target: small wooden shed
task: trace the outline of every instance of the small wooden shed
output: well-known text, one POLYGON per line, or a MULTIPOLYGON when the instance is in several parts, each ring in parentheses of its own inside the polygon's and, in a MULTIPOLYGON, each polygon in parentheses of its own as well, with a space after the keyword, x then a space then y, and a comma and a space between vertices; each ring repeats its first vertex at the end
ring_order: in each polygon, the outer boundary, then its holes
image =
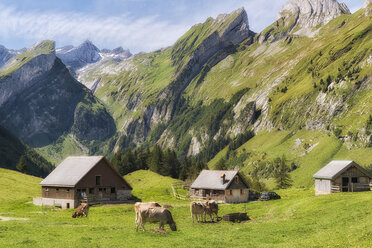
POLYGON ((190 195, 197 199, 207 199, 215 200, 228 203, 237 203, 248 202, 249 196, 249 189, 248 185, 238 171, 216 170, 203 170, 196 179, 190 187, 190 195))
POLYGON ((372 177, 369 172, 353 161, 332 161, 316 173, 313 176, 315 180, 315 195, 331 194, 337 192, 348 192, 369 191, 371 188, 371 181, 372 177))
POLYGON ((42 197, 34 198, 34 205, 53 206, 59 206, 64 209, 67 208, 75 208, 80 204, 82 200, 86 200, 90 203, 117 203, 124 202, 130 198, 132 188, 116 170, 114 169, 106 158, 102 156, 78 156, 76 157, 68 157, 58 166, 40 183, 42 191, 42 197))

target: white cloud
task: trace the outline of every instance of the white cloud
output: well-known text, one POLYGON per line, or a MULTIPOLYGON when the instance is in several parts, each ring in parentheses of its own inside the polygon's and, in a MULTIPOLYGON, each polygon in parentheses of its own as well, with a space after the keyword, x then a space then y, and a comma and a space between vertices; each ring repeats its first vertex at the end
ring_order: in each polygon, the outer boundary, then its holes
POLYGON ((106 17, 92 16, 76 13, 62 13, 20 12, 12 8, 0 5, 0 20, 7 20, 0 22, 0 36, 4 38, 13 37, 17 39, 37 40, 48 39, 56 40, 61 45, 72 44, 76 45, 88 38, 100 47, 111 47, 122 46, 125 48, 131 48, 134 52, 154 50, 173 43, 190 27, 184 24, 175 24, 164 21, 159 21, 156 16, 150 16, 138 19, 134 19, 127 15, 116 17, 106 17))

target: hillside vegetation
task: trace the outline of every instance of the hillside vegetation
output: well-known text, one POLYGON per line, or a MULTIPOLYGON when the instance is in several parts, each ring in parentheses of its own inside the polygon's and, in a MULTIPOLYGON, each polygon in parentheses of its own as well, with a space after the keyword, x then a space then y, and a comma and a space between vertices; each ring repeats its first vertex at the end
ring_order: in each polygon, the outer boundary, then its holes
POLYGON ((22 142, 16 137, 12 134, 6 129, 0 125, 0 168, 3 168, 17 170, 17 165, 20 161, 23 156, 26 166, 23 171, 28 174, 43 177, 47 176, 52 170, 53 165, 41 156, 33 149, 29 147, 22 142))
POLYGON ((0 168, 0 214, 0 247, 7 247, 185 247, 185 245, 195 247, 224 247, 228 246, 241 247, 368 247, 372 241, 369 228, 372 223, 370 204, 372 197, 371 192, 357 193, 344 193, 315 197, 312 190, 283 190, 278 192, 284 199, 274 201, 232 205, 224 204, 220 205, 220 215, 246 210, 252 220, 242 223, 231 223, 223 221, 216 224, 192 224, 189 209, 189 202, 174 200, 166 191, 173 179, 163 177, 144 171, 135 172, 126 177, 134 189, 133 193, 142 197, 142 201, 158 200, 161 204, 170 203, 174 207, 170 209, 177 224, 178 231, 172 233, 168 226, 164 227, 171 233, 165 234, 148 233, 149 229, 157 228, 157 224, 145 224, 147 231, 135 233, 134 214, 133 205, 95 206, 90 208, 88 218, 72 219, 71 215, 74 210, 62 210, 46 207, 33 206, 31 202, 32 197, 38 196, 41 192, 39 184, 41 179, 0 168), (8 221, 2 221, 3 217, 8 217, 8 221))

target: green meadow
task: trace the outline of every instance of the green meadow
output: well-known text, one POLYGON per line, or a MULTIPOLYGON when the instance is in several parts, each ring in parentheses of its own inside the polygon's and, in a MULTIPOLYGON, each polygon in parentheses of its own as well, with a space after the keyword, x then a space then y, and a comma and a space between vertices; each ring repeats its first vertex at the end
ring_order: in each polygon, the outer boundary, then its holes
POLYGON ((90 208, 88 218, 73 219, 71 216, 74 210, 61 210, 57 208, 41 207, 32 205, 32 198, 40 194, 39 178, 29 176, 10 170, 0 169, 0 219, 6 217, 9 221, 0 221, 0 247, 187 247, 370 247, 372 243, 372 192, 356 193, 340 193, 332 195, 314 197, 312 189, 293 189, 277 191, 283 199, 274 201, 231 205, 227 204, 220 204, 220 215, 235 212, 247 211, 251 220, 243 223, 232 223, 223 221, 216 223, 193 224, 190 217, 189 202, 177 200, 172 197, 170 184, 176 180, 145 171, 138 171, 124 177, 134 186, 133 194, 145 201, 157 200, 162 204, 168 204, 172 205, 171 211, 179 229, 174 233, 166 226, 168 234, 150 233, 149 230, 157 228, 157 224, 145 224, 146 232, 135 232, 134 215, 133 205, 94 206, 90 208))

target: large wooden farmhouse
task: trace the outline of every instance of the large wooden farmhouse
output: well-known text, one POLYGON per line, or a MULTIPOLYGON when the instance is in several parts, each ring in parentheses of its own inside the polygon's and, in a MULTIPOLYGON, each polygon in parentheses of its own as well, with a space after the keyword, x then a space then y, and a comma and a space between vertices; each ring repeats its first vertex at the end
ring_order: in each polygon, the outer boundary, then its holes
POLYGON ((352 161, 332 161, 320 170, 313 176, 315 179, 315 195, 329 194, 337 192, 347 192, 368 191, 370 190, 371 176, 368 172, 356 163, 352 161))
POLYGON ((110 164, 106 158, 102 156, 80 156, 78 157, 68 157, 45 178, 40 184, 42 188, 42 197, 34 198, 34 204, 46 206, 59 206, 64 209, 67 208, 74 208, 78 206, 82 200, 86 200, 90 203, 113 203, 126 201, 131 195, 131 187, 116 171, 110 164))
POLYGON ((227 203, 238 203, 247 202, 249 198, 249 188, 247 184, 242 177, 238 171, 207 170, 203 170, 196 179, 193 183, 190 188, 190 194, 193 198, 200 199, 209 199, 226 202, 227 203))

